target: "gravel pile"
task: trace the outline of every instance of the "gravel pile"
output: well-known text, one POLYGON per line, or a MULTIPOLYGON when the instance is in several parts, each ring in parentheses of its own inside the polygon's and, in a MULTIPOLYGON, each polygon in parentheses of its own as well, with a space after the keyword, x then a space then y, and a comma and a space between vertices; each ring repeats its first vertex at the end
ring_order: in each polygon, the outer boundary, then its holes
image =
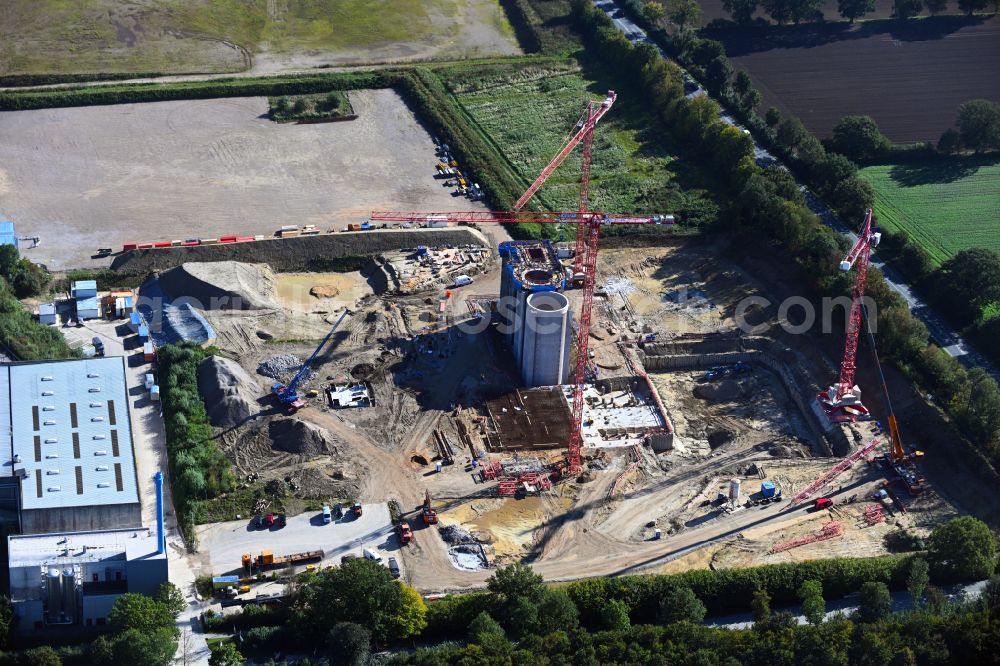
MULTIPOLYGON (((266 360, 259 364, 257 368, 257 373, 264 376, 279 380, 289 378, 301 368, 302 362, 298 357, 288 354, 273 357, 266 360)), ((309 370, 303 380, 308 381, 314 378, 316 375, 315 371, 309 370)))
POLYGON ((452 545, 471 544, 476 544, 477 541, 470 531, 458 525, 450 525, 439 528, 440 535, 445 542, 452 545))

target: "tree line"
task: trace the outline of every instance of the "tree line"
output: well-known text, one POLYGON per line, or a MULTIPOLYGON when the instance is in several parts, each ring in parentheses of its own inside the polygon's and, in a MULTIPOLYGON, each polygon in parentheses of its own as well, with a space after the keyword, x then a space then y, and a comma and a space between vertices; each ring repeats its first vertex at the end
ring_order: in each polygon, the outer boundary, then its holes
MULTIPOLYGON (((824 20, 823 10, 827 0, 722 0, 722 7, 737 26, 766 25, 766 21, 758 17, 758 11, 779 25, 798 24, 805 22, 820 22, 824 20)), ((915 17, 925 10, 932 16, 948 12, 949 0, 893 0, 891 17, 904 20, 915 17)), ((875 0, 837 0, 837 13, 852 24, 876 10, 875 0)), ((955 8, 969 16, 976 12, 983 11, 992 3, 996 14, 998 0, 955 0, 955 8)), ((649 6, 660 3, 647 2, 644 7, 648 15, 656 16, 660 11, 649 6)), ((687 0, 668 0, 666 5, 670 7, 687 2, 687 0)), ((717 20, 709 27, 723 27, 726 22, 717 20)))
POLYGON ((67 344, 64 337, 56 328, 40 324, 23 306, 18 299, 41 295, 46 290, 52 277, 40 267, 20 256, 16 247, 12 245, 0 245, 0 351, 14 356, 14 360, 35 360, 73 358, 78 355, 67 344))
POLYGON ((214 350, 201 348, 191 343, 161 345, 157 351, 161 396, 173 498, 180 525, 188 542, 193 542, 199 501, 216 497, 232 488, 234 480, 228 458, 215 443, 213 432, 197 383, 197 367, 200 361, 212 355, 214 350))

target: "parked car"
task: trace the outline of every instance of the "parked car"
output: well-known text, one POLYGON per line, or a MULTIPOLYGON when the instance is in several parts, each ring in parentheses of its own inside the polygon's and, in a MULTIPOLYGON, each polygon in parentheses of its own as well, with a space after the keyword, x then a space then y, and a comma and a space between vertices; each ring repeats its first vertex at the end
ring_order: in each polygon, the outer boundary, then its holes
POLYGON ((400 578, 400 569, 397 560, 393 557, 388 557, 388 568, 390 572, 394 578, 400 578))
POLYGON ((834 503, 832 499, 824 497, 822 497, 815 500, 814 503, 813 508, 817 510, 825 509, 831 507, 834 503))
POLYGON ((373 550, 368 548, 363 548, 362 553, 365 559, 368 559, 375 562, 379 564, 383 564, 383 560, 380 554, 373 550))
POLYGON ((323 524, 328 524, 332 521, 332 517, 331 510, 329 506, 322 506, 322 518, 323 524))
POLYGON ((340 519, 343 515, 343 509, 342 505, 338 503, 338 504, 334 505, 334 514, 335 518, 340 519))
POLYGON ((281 514, 277 516, 277 520, 276 520, 278 528, 284 528, 286 525, 286 516, 285 514, 281 514))
POLYGON ((92 340, 93 345, 97 356, 101 357, 105 356, 105 349, 104 344, 101 338, 95 335, 92 340))
POLYGON ((254 529, 263 529, 264 525, 263 518, 260 514, 255 515, 251 522, 251 527, 254 529))
POLYGON ((272 513, 268 513, 265 518, 265 525, 268 527, 272 527, 276 521, 276 516, 272 513))

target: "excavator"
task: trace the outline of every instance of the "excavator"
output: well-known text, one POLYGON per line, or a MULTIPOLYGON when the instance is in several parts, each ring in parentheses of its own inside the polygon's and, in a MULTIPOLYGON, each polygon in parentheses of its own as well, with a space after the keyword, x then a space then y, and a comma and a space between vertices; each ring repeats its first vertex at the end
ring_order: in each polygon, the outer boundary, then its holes
POLYGON ((330 330, 296 374, 290 382, 286 385, 279 382, 272 385, 272 390, 279 403, 287 407, 287 411, 290 415, 309 404, 299 396, 297 392, 298 385, 307 374, 312 363, 331 338, 345 318, 352 313, 349 309, 345 309, 344 313, 339 317, 330 330))

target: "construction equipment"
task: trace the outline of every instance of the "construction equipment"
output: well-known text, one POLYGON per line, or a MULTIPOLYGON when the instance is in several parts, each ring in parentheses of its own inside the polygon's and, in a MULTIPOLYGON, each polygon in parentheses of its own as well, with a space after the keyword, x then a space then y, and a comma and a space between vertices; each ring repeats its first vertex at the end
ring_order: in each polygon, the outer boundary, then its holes
POLYGON ((807 544, 827 540, 841 536, 844 531, 843 525, 836 521, 832 521, 825 524, 821 530, 817 532, 776 544, 770 550, 771 553, 777 553, 789 550, 807 544))
POLYGON ((851 306, 848 318, 844 353, 837 382, 824 392, 819 393, 818 398, 831 422, 851 422, 871 419, 868 409, 862 404, 860 389, 854 382, 856 367, 856 357, 863 314, 862 309, 871 250, 880 243, 881 234, 872 230, 872 210, 868 209, 863 223, 858 235, 858 240, 839 265, 841 271, 848 272, 856 265, 858 270, 852 290, 851 306))
POLYGON ((312 363, 331 338, 346 317, 352 312, 346 308, 344 312, 337 320, 327 334, 288 384, 274 383, 272 389, 280 404, 287 406, 290 414, 307 405, 305 401, 301 399, 296 391, 297 386, 307 374, 312 363))
POLYGON ((438 520, 437 512, 433 507, 429 490, 425 490, 425 498, 422 509, 422 514, 423 520, 426 525, 437 524, 438 520))
POLYGON ((515 212, 478 211, 434 213, 373 211, 370 218, 374 221, 391 222, 422 222, 443 217, 450 222, 470 224, 480 223, 577 225, 577 235, 572 276, 573 282, 581 284, 583 291, 583 301, 580 314, 573 382, 571 434, 566 457, 567 466, 572 474, 578 473, 582 466, 582 417, 584 405, 583 388, 587 377, 588 347, 600 230, 604 225, 649 225, 672 224, 676 221, 673 215, 628 216, 589 211, 589 192, 592 140, 596 124, 612 107, 618 97, 614 91, 609 91, 604 101, 589 101, 586 110, 554 158, 543 170, 514 206, 515 212), (579 143, 584 143, 581 180, 580 202, 579 211, 549 213, 527 212, 520 210, 579 143))
POLYGON ((274 555, 270 549, 263 549, 257 558, 252 558, 251 554, 247 553, 242 556, 242 566, 249 574, 255 568, 259 571, 322 560, 323 550, 315 550, 302 552, 289 555, 274 555))
POLYGON ((814 481, 792 498, 791 503, 795 504, 809 497, 836 477, 848 469, 856 462, 875 449, 882 441, 877 438, 873 438, 869 443, 859 448, 835 466, 826 472, 814 481))
POLYGON ((412 530, 407 522, 403 521, 398 525, 399 539, 401 545, 406 545, 413 541, 413 534, 412 530))

